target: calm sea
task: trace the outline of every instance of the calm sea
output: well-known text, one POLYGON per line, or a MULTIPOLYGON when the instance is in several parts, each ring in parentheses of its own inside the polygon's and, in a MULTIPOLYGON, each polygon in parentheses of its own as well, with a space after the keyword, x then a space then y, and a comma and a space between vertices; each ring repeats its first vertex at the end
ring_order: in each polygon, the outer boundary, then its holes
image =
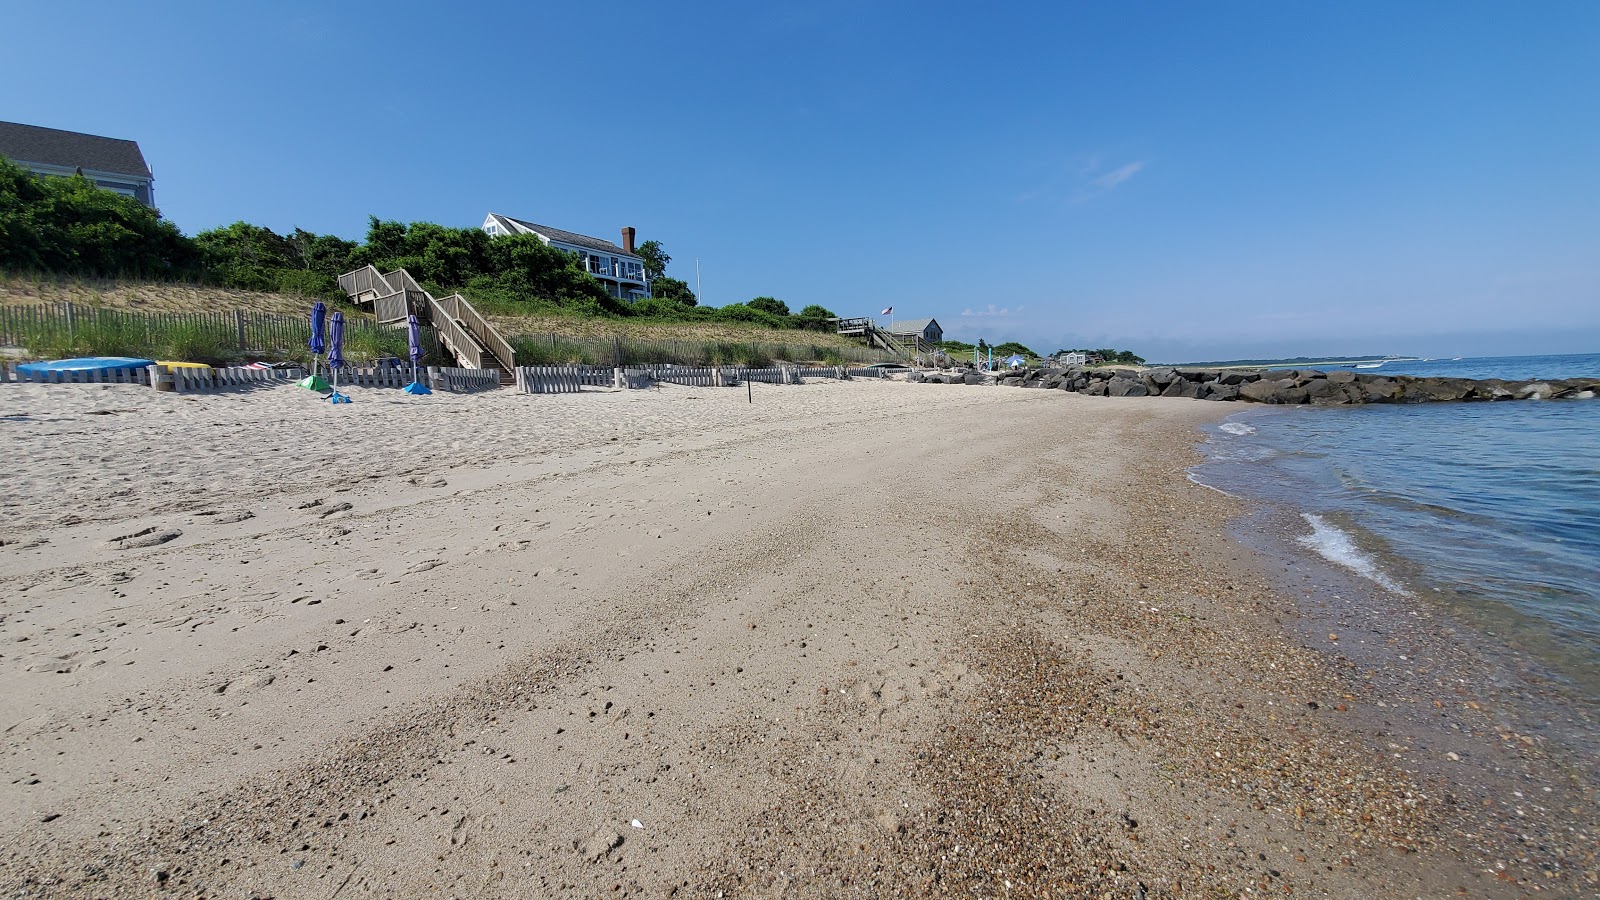
MULTIPOLYGON (((1297 507, 1310 529, 1301 545, 1386 587, 1444 605, 1455 615, 1539 658, 1590 698, 1600 698, 1600 399, 1587 400, 1248 409, 1212 429, 1206 447, 1211 461, 1195 469, 1196 479, 1229 492, 1297 507)), ((1600 354, 1393 362, 1365 372, 1517 379, 1600 376, 1600 354)))

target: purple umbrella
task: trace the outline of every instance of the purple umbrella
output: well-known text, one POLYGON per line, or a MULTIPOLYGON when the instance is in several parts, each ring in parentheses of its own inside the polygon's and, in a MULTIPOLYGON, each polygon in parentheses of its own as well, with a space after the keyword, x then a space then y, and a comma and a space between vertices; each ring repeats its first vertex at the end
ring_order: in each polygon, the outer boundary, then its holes
POLYGON ((420 342, 420 328, 415 314, 408 316, 409 353, 413 366, 413 381, 404 388, 405 392, 416 395, 424 395, 433 393, 428 387, 420 383, 417 378, 417 367, 423 354, 420 342))
POLYGON ((337 370, 345 364, 342 349, 342 345, 344 334, 344 318, 342 312, 337 311, 333 314, 331 326, 330 345, 327 362, 331 369, 337 370))
POLYGON ((326 350, 325 338, 326 304, 318 300, 312 308, 310 317, 311 335, 308 346, 312 354, 312 369, 310 375, 298 382, 300 386, 320 392, 328 389, 327 384, 318 375, 319 356, 326 350))
POLYGON ((338 370, 345 364, 342 349, 344 334, 344 318, 342 312, 336 311, 332 316, 328 362, 333 375, 333 392, 327 399, 334 404, 351 402, 349 397, 338 392, 337 387, 338 370))
POLYGON ((313 306, 311 313, 311 336, 308 349, 314 354, 319 355, 326 351, 325 338, 325 324, 327 308, 325 302, 319 301, 313 306))

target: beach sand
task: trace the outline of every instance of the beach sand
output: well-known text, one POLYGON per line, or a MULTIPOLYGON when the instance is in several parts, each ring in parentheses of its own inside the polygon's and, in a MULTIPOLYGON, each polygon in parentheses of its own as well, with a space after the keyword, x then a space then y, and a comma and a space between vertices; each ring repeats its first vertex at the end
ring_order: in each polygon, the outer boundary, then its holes
POLYGON ((1186 479, 1200 425, 1229 411, 1224 403, 1094 398, 1044 391, 860 381, 730 389, 413 397, 357 387, 353 404, 334 408, 291 386, 182 397, 131 386, 0 385, 0 435, 7 457, 0 553, 1 886, 9 896, 822 896, 1451 896, 1593 895, 1593 794, 1520 739, 1506 745, 1481 703, 1444 689, 1422 713, 1460 723, 1448 745, 1403 746, 1371 725, 1400 707, 1301 628, 1300 602, 1260 555, 1225 536, 1246 507, 1186 479), (1471 761, 1482 745, 1529 783, 1526 803, 1452 772, 1445 753, 1471 761))

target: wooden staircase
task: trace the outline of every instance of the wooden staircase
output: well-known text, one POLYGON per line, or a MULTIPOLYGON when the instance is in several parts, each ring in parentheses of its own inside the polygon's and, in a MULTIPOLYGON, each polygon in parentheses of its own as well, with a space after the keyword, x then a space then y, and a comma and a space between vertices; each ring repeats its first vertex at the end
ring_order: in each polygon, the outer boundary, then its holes
POLYGON ((911 346, 879 326, 870 318, 842 318, 837 321, 837 334, 860 338, 869 347, 880 348, 908 362, 917 363, 921 356, 932 351, 934 347, 920 337, 911 338, 911 346))
POLYGON ((515 352, 501 334, 459 292, 438 299, 422 288, 403 267, 385 275, 369 265, 339 277, 338 283, 356 305, 370 304, 379 323, 386 325, 404 325, 411 314, 436 331, 441 345, 455 357, 461 367, 476 369, 499 368, 503 384, 511 376, 515 366, 515 352))

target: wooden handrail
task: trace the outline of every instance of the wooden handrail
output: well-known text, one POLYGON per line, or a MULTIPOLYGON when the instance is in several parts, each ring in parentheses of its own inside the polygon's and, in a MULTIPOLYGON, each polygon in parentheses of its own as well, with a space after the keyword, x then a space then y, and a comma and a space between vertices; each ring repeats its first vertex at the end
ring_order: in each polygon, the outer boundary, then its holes
POLYGON ((353 298, 368 291, 373 291, 381 295, 391 294, 396 291, 375 267, 368 265, 339 276, 337 282, 340 288, 353 298))
POLYGON ((456 293, 445 299, 452 301, 456 317, 464 323, 468 331, 494 356, 509 370, 515 368, 515 351, 491 324, 460 294, 456 293))
POLYGON ((442 341, 468 368, 484 369, 480 347, 470 334, 463 330, 449 309, 437 300, 429 296, 430 313, 434 326, 438 331, 442 341))

